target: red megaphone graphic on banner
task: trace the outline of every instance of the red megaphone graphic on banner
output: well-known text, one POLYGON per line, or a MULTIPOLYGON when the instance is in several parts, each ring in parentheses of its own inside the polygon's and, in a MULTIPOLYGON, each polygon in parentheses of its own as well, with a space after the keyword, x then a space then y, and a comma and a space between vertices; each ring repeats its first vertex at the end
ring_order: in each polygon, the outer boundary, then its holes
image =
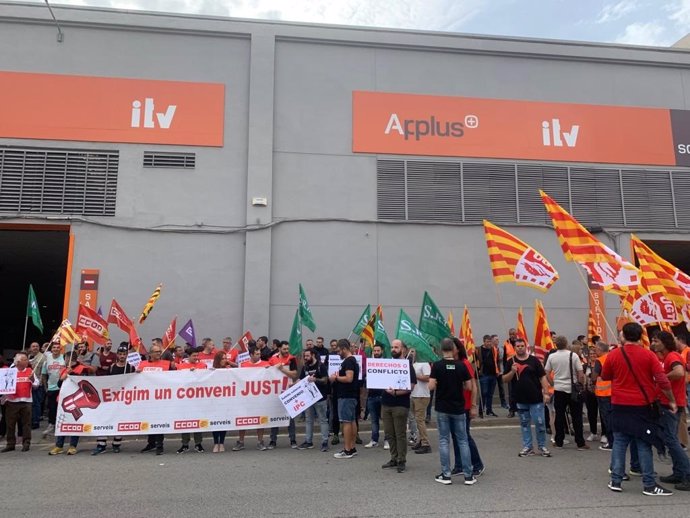
POLYGON ((82 409, 86 408, 93 409, 97 408, 101 402, 99 394, 92 384, 85 380, 81 380, 78 384, 78 389, 72 394, 64 398, 62 405, 63 410, 68 413, 72 414, 75 420, 79 420, 83 415, 82 409))

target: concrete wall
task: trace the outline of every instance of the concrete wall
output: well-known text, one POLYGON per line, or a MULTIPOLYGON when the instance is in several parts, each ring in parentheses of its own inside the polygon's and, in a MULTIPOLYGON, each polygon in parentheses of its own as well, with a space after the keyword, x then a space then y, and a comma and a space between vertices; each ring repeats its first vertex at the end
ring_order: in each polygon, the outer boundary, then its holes
MULTIPOLYGON (((166 285, 158 305, 141 330, 146 339, 161 335, 174 313, 180 325, 191 316, 200 335, 237 337, 245 328, 274 337, 288 337, 297 301, 297 284, 304 284, 318 325, 317 334, 329 338, 347 335, 366 304, 384 304, 386 327, 392 337, 401 306, 415 319, 426 289, 444 311, 452 309, 458 326, 464 304, 470 306, 475 335, 504 332, 514 325, 516 308, 523 305, 529 333, 532 329, 534 297, 543 298, 552 328, 572 337, 587 330, 587 292, 574 264, 565 262, 552 230, 512 226, 510 230, 542 252, 559 270, 561 278, 547 294, 507 284, 496 287, 491 280, 481 227, 376 223, 376 156, 352 154, 352 90, 367 90, 570 102, 687 108, 690 100, 690 52, 424 33, 237 21, 217 18, 147 15, 91 9, 55 9, 65 28, 65 42, 59 44, 42 6, 3 6, 0 15, 0 48, 15 50, 0 54, 0 69, 6 70, 213 82, 226 85, 225 146, 218 148, 3 140, 5 144, 118 149, 121 156, 116 217, 94 220, 120 228, 108 228, 86 222, 73 224, 76 241, 70 310, 76 314, 79 268, 100 268, 103 306, 114 295, 134 317, 159 281, 166 285), (143 170, 141 162, 144 149, 184 150, 197 153, 196 170, 143 170), (251 207, 251 196, 268 196, 269 207, 251 207)), ((608 297, 610 321, 618 311, 616 297, 608 297)), ((615 245, 628 255, 625 235, 615 245)))

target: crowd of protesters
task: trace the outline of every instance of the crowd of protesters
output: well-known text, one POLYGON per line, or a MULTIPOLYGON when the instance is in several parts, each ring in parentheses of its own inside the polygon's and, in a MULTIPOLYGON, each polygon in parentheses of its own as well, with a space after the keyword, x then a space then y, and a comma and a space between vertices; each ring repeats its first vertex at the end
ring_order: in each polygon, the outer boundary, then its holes
MULTIPOLYGON (((124 341, 114 351, 111 340, 93 352, 84 341, 64 353, 60 343, 30 344, 27 350, 16 354, 11 365, 17 369, 16 392, 1 397, 0 437, 7 439, 1 453, 30 450, 32 436, 44 420, 43 439, 54 434, 60 385, 69 376, 137 375, 136 372, 236 368, 277 368, 293 381, 306 378, 317 386, 322 398, 297 418, 305 421, 305 440, 298 444, 294 418, 287 427, 290 448, 303 450, 315 448, 314 433, 318 422, 317 444, 323 453, 342 441, 343 446, 333 457, 348 460, 358 455, 357 446, 364 443, 359 434, 359 421, 369 419, 372 434, 364 449, 383 447, 391 456, 381 468, 405 473, 409 449, 419 455, 433 452, 427 429, 434 407, 436 420, 441 471, 434 480, 447 486, 459 475, 465 485, 473 485, 486 469, 471 431, 472 420, 498 417, 492 405, 496 388, 508 418, 518 417, 522 442, 517 457, 553 456, 549 447, 562 448, 569 444, 569 435, 578 451, 588 451, 593 443, 610 455, 608 488, 619 493, 631 476, 641 477, 644 495, 664 497, 673 493, 657 483, 654 459, 671 464, 672 474, 660 477, 660 481, 682 491, 690 491, 690 462, 686 453, 688 442, 688 395, 690 388, 687 339, 662 330, 653 335, 650 348, 643 346, 643 327, 632 323, 624 325, 616 343, 606 343, 596 336, 587 341, 583 335, 570 343, 564 336, 553 336, 555 347, 542 358, 537 356, 512 328, 502 346, 497 335, 485 335, 481 346, 468 354, 461 340, 449 337, 439 343, 440 360, 431 363, 415 361, 415 352, 399 340, 393 340, 390 347, 391 358, 409 359, 411 390, 367 388, 355 356, 382 358, 385 353, 381 343, 370 347, 345 340, 332 340, 327 348, 322 337, 306 340, 301 358, 291 355, 289 342, 262 337, 248 344, 249 360, 239 363, 239 350, 228 336, 217 349, 212 339, 206 337, 198 348, 177 345, 164 350, 161 338, 154 339, 136 367, 127 361, 134 348, 124 341), (328 374, 328 355, 337 355, 341 361, 339 371, 328 374), (583 415, 590 430, 585 438, 583 415), (629 470, 625 470, 628 449, 630 453, 629 470)), ((58 435, 49 455, 63 454, 74 455, 78 452, 79 436, 58 435)), ((181 434, 177 453, 204 452, 202 432, 181 434)), ((276 449, 279 428, 256 429, 256 450, 276 449)), ((151 433, 142 452, 164 453, 164 435, 151 433)), ((226 431, 213 431, 213 453, 225 452, 226 431)), ((98 437, 92 456, 108 451, 108 437, 98 437)), ((231 451, 245 450, 246 430, 240 430, 231 451)), ((111 438, 111 452, 120 453, 123 437, 111 438)))

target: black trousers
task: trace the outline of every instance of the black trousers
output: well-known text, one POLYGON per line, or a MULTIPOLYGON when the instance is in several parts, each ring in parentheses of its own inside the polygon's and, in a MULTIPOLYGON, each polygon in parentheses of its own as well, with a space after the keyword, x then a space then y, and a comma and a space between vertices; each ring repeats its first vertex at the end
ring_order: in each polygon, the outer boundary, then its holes
MULTIPOLYGON (((586 394, 585 404, 587 412, 587 417, 591 433, 596 435, 598 430, 598 403, 597 398, 593 392, 588 391, 584 394, 586 394)), ((602 421, 602 435, 605 435, 604 425, 602 421)))
POLYGON ((565 436, 566 424, 566 411, 569 409, 575 436, 575 441, 578 447, 584 446, 585 442, 583 432, 583 424, 582 420, 583 402, 572 402, 570 393, 555 391, 554 394, 555 420, 555 443, 557 447, 562 447, 565 436))

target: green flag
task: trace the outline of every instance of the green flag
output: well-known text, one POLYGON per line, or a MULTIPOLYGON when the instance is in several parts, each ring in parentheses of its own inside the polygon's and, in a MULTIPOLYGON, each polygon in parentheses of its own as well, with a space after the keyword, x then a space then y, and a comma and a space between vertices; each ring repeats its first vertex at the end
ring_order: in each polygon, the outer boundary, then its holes
POLYGON ((43 326, 35 293, 33 288, 31 284, 30 284, 28 296, 27 312, 26 316, 31 318, 34 325, 37 328, 43 333, 43 326))
POLYGON ((452 336, 442 313, 426 291, 425 290, 420 318, 419 330, 429 335, 439 341, 444 338, 452 336))
POLYGON ((368 304, 364 311, 358 320, 355 326, 351 332, 355 335, 361 335, 361 334, 368 322, 370 317, 371 310, 371 306, 368 304))
POLYGON ((300 311, 296 310, 295 316, 293 322, 292 329, 289 338, 289 346, 290 354, 297 356, 301 355, 303 350, 302 337, 301 323, 300 318, 300 311))
POLYGON ((302 322, 310 331, 315 332, 316 327, 306 295, 303 288, 301 284, 299 284, 299 316, 302 322))
POLYGON ((391 345, 389 339, 385 330, 383 322, 381 318, 377 318, 375 324, 375 330, 374 343, 382 345, 384 350, 384 358, 391 358, 391 345))
POLYGON ((409 348, 415 349, 416 352, 415 361, 420 362, 432 362, 438 360, 438 357, 430 345, 424 337, 423 333, 417 328, 409 316, 401 309, 396 334, 396 338, 403 341, 409 348))

